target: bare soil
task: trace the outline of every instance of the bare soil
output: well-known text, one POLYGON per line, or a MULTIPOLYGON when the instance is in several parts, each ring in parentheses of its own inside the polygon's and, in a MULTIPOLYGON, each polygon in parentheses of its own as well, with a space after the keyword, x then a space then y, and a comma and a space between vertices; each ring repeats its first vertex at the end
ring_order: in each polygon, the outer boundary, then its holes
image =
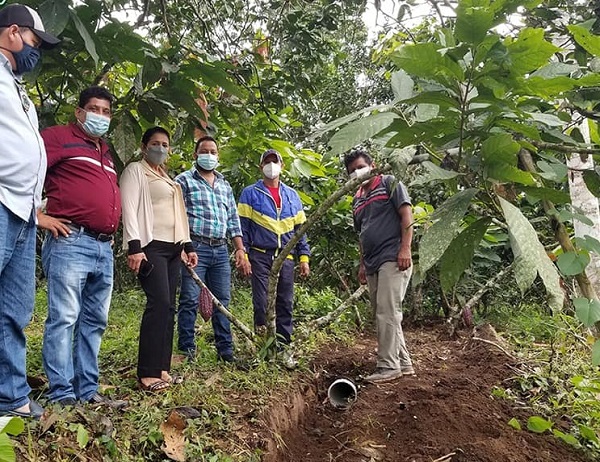
POLYGON ((506 423, 515 416, 525 429, 528 415, 517 409, 508 401, 491 397, 491 390, 512 375, 509 356, 493 345, 471 339, 467 332, 461 340, 446 340, 438 326, 407 330, 407 342, 415 363, 416 375, 385 384, 367 384, 361 379, 373 371, 376 359, 376 341, 372 334, 359 335, 352 346, 330 346, 322 350, 313 364, 314 374, 299 381, 295 390, 277 398, 279 403, 265 412, 261 419, 263 430, 268 429, 271 437, 261 443, 267 453, 263 459, 268 462, 294 462, 329 461, 466 462, 585 461, 584 456, 550 435, 540 435, 513 429, 506 423), (333 408, 327 398, 327 389, 334 380, 341 377, 352 379, 359 387, 357 400, 349 409, 341 411, 333 408))

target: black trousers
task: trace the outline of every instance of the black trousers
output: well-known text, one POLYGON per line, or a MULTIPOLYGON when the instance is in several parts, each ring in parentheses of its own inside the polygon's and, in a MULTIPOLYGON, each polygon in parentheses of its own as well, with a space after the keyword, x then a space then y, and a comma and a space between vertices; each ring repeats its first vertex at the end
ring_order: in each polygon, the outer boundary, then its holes
POLYGON ((140 330, 137 373, 138 377, 154 377, 161 378, 161 371, 170 371, 173 342, 176 294, 180 270, 182 245, 154 240, 143 249, 148 260, 154 267, 148 275, 137 275, 147 298, 146 306, 142 318, 140 330))

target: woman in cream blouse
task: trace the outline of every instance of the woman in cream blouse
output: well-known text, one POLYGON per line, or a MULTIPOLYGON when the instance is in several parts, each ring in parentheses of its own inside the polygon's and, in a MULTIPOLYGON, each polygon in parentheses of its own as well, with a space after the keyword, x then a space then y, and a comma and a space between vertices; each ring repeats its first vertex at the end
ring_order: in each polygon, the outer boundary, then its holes
POLYGON ((123 234, 124 246, 128 254, 128 266, 136 273, 147 298, 145 310, 141 321, 137 373, 139 386, 146 391, 157 392, 168 389, 176 380, 169 374, 173 341, 176 292, 183 249, 189 265, 193 268, 197 263, 197 256, 191 244, 187 216, 180 186, 169 177, 163 167, 170 149, 170 133, 161 127, 152 127, 143 134, 141 147, 143 160, 128 165, 121 176, 120 184, 122 200, 123 234))

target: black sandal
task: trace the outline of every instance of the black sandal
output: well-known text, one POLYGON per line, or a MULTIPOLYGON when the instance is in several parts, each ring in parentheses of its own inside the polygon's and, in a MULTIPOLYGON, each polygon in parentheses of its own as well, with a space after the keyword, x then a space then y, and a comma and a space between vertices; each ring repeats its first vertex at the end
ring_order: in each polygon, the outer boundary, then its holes
POLYGON ((169 382, 160 379, 148 385, 144 384, 141 379, 138 379, 138 385, 140 389, 146 392, 151 393, 159 393, 165 391, 172 386, 169 382))

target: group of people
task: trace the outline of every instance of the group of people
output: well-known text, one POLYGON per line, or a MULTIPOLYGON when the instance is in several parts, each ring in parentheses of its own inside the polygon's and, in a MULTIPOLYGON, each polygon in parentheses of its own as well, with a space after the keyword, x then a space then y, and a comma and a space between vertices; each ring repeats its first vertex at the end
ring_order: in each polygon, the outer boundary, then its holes
MULTIPOLYGON (((0 10, 0 95, 5 103, 0 119, 0 132, 4 135, 0 163, 0 414, 39 418, 44 409, 29 397, 26 373, 26 339, 23 331, 31 319, 34 304, 36 227, 46 230, 41 259, 48 286, 48 310, 42 348, 43 366, 48 379, 48 402, 71 406, 78 402, 122 408, 128 402, 109 398, 98 391, 98 357, 102 336, 106 328, 113 284, 113 241, 121 219, 128 266, 137 276, 147 299, 140 327, 137 374, 140 389, 160 393, 183 379, 170 373, 176 314, 178 330, 178 349, 192 359, 196 354, 195 326, 200 290, 190 273, 192 269, 224 307, 229 306, 231 271, 228 242, 232 242, 235 266, 241 274, 251 278, 255 332, 266 332, 267 285, 272 263, 306 219, 299 193, 279 180, 285 164, 279 152, 269 149, 259 159, 262 178, 244 189, 237 204, 231 186, 217 169, 220 156, 216 140, 208 135, 196 140, 193 167, 172 179, 164 168, 172 146, 169 132, 160 126, 147 129, 141 140, 142 160, 128 164, 119 180, 105 136, 110 124, 114 98, 104 87, 94 86, 81 91, 73 122, 39 131, 35 108, 22 87, 19 76, 35 67, 41 50, 55 47, 60 40, 45 32, 40 16, 29 7, 13 4, 0 10), (181 280, 179 306, 175 297, 181 280)), ((378 362, 376 372, 365 379, 372 382, 392 380, 414 371, 402 334, 401 302, 410 279, 411 207, 405 187, 386 175, 368 176, 375 163, 365 151, 352 151, 344 161, 349 176, 368 175, 353 200, 355 225, 360 234, 361 261, 359 280, 368 282, 378 330, 378 362)), ((308 277, 310 248, 303 235, 281 267, 276 294, 276 328, 279 347, 288 354, 292 337, 292 315, 295 260, 299 261, 299 275, 308 277)), ((218 360, 236 364, 229 319, 216 309, 211 317, 218 360)), ((294 367, 294 359, 288 356, 288 366, 294 367)))

